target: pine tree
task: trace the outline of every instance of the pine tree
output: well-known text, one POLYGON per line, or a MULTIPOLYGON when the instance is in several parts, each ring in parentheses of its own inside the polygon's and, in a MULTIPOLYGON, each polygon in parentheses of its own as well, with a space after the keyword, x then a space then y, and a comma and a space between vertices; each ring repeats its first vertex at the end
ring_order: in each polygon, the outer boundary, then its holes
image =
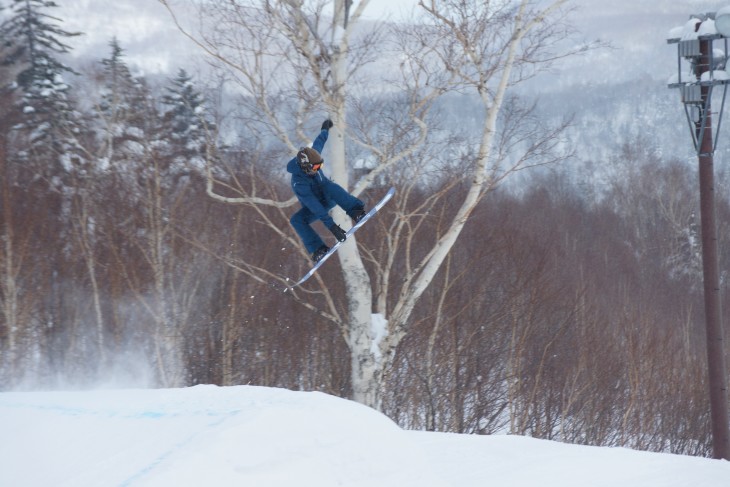
POLYGON ((103 126, 100 131, 104 140, 102 152, 105 163, 124 158, 125 149, 130 150, 130 146, 142 143, 149 124, 146 107, 148 107, 150 97, 143 81, 134 77, 124 60, 124 52, 117 39, 113 39, 110 43, 111 50, 110 57, 100 60, 103 67, 101 94, 98 113, 103 122, 103 126))
POLYGON ((124 51, 115 37, 110 43, 111 53, 109 58, 102 59, 101 64, 103 65, 105 86, 102 95, 101 110, 105 112, 110 112, 114 120, 118 120, 131 111, 129 104, 128 95, 132 90, 135 85, 134 79, 128 67, 123 59, 124 51))
POLYGON ((43 12, 47 9, 57 6, 52 0, 13 0, 9 18, 0 25, 0 38, 5 39, 9 46, 1 60, 3 64, 16 66, 17 73, 15 88, 22 90, 21 107, 24 121, 18 128, 25 129, 30 141, 30 148, 35 157, 43 159, 52 158, 59 162, 67 173, 79 159, 82 151, 75 140, 82 131, 80 117, 69 96, 70 87, 64 79, 64 74, 76 74, 72 69, 58 60, 57 55, 68 53, 71 47, 60 40, 81 34, 65 31, 56 25, 61 20, 43 12))
POLYGON ((205 99, 195 88, 191 77, 184 69, 180 69, 176 77, 171 80, 171 86, 166 88, 167 92, 162 98, 162 102, 167 108, 163 115, 164 133, 169 145, 174 167, 177 171, 203 170, 206 153, 207 141, 215 129, 214 123, 207 118, 205 111, 205 99))

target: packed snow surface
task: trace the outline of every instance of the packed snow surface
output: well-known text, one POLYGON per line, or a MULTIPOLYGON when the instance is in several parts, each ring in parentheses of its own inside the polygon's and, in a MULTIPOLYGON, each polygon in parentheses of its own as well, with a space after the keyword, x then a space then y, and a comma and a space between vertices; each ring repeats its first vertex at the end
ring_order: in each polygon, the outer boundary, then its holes
POLYGON ((246 386, 226 387, 198 386, 182 389, 63 392, 9 392, 0 394, 0 485, 11 487, 203 486, 300 487, 359 486, 388 487, 488 486, 595 487, 727 487, 730 483, 730 462, 692 457, 634 451, 626 449, 578 446, 509 435, 481 436, 405 431, 381 414, 362 405, 319 393, 246 386))

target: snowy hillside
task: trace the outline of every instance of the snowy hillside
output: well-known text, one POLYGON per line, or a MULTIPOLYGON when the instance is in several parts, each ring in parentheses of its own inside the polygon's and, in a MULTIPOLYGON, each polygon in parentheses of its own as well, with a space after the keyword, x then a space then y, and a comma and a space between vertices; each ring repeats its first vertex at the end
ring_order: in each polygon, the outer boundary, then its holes
POLYGON ((358 404, 322 394, 247 386, 229 387, 201 386, 170 390, 119 390, 78 392, 0 393, 0 485, 17 487, 184 486, 327 487, 333 486, 422 487, 456 486, 461 487, 504 486, 583 487, 725 487, 730 479, 730 462, 619 449, 577 446, 513 436, 477 436, 403 431, 383 415, 358 404))

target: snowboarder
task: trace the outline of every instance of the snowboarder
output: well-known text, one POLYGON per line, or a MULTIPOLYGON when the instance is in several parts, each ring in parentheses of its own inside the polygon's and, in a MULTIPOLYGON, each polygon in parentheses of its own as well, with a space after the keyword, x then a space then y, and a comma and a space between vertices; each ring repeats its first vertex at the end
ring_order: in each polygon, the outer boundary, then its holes
POLYGON ((321 155, 324 145, 328 138, 329 130, 334 124, 329 118, 322 124, 320 133, 314 141, 311 147, 302 147, 294 158, 287 163, 287 170, 291 175, 291 187, 303 207, 291 217, 290 221, 315 263, 324 257, 330 249, 310 225, 318 219, 325 225, 338 241, 343 242, 346 238, 346 232, 335 223, 329 212, 336 205, 340 206, 356 223, 366 215, 363 202, 350 194, 339 185, 326 177, 321 170, 324 161, 321 155))

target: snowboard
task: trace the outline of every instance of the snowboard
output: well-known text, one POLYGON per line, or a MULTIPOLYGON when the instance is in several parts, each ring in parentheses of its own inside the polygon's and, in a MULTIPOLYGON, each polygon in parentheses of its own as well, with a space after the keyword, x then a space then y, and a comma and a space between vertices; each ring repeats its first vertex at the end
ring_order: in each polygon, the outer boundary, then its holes
MULTIPOLYGON (((379 211, 395 194, 395 188, 391 187, 381 200, 374 206, 351 228, 345 233, 348 238, 352 235, 379 211)), ((336 252, 343 242, 338 242, 332 247, 331 247, 327 254, 314 265, 312 269, 307 272, 302 278, 292 285, 288 285, 284 292, 300 285, 309 279, 324 263, 326 261, 336 252)))

